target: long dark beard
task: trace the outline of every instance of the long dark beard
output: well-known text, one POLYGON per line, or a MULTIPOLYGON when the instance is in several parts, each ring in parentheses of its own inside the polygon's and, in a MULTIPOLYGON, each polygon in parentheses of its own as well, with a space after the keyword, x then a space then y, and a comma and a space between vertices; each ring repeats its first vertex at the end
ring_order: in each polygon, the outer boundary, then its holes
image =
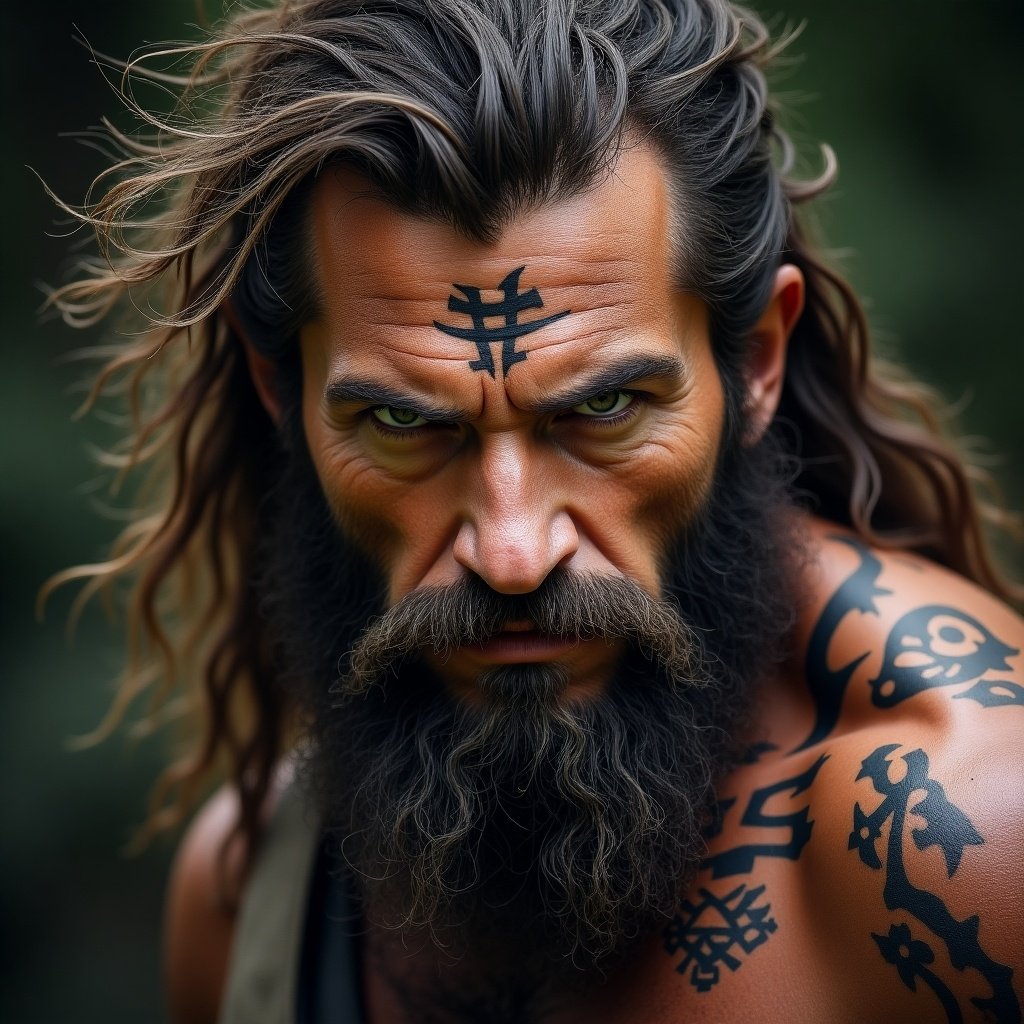
POLYGON ((452 954, 502 973, 507 989, 538 987, 541 978, 566 987, 604 970, 667 920, 703 852, 701 828, 716 779, 738 753, 749 714, 751 685, 775 665, 793 620, 794 601, 788 585, 793 549, 784 471, 769 449, 738 450, 722 460, 710 500, 669 553, 662 603, 640 591, 559 576, 526 600, 465 592, 453 611, 450 594, 413 595, 420 608, 384 611, 384 581, 365 556, 343 539, 327 506, 303 445, 297 446, 277 498, 279 530, 272 542, 265 586, 267 609, 281 636, 282 662, 308 710, 311 743, 304 771, 339 850, 355 875, 372 920, 429 939, 452 954), (479 640, 524 614, 546 624, 545 632, 626 639, 628 651, 602 697, 574 704, 563 699, 565 680, 555 666, 512 666, 481 677, 479 706, 456 701, 416 656, 424 636, 443 649, 464 637, 479 640), (434 621, 414 637, 413 625, 433 613, 434 621), (598 590, 582 601, 579 587, 598 590))

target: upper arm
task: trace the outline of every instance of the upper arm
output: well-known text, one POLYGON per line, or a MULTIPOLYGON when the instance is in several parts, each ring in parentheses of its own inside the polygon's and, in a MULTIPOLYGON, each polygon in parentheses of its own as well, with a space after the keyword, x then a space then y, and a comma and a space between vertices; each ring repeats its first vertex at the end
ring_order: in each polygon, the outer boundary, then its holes
POLYGON ((838 981, 873 1001, 864 1010, 880 1019, 1020 1021, 1024 999, 1024 880, 1019 857, 1024 844, 1024 761, 1022 707, 994 708, 932 692, 928 701, 951 700, 954 713, 944 718, 934 710, 917 722, 908 714, 857 731, 833 742, 816 803, 821 818, 814 848, 814 889, 823 912, 815 916, 817 937, 844 976, 838 981))
POLYGON ((914 556, 876 551, 848 538, 828 545, 826 561, 837 577, 809 638, 808 675, 817 711, 810 738, 829 755, 814 804, 821 819, 811 855, 816 861, 814 889, 823 912, 816 916, 817 937, 855 996, 869 992, 880 1006, 902 1005, 910 1019, 1020 1021, 1024 990, 1024 875, 1020 866, 1024 828, 1024 623, 1011 609, 967 581, 914 556))
POLYGON ((164 922, 164 972, 171 1020, 176 1024, 212 1024, 216 1021, 227 972, 235 920, 223 897, 223 881, 231 881, 231 873, 239 864, 240 858, 232 855, 227 862, 227 877, 220 871, 220 852, 237 819, 237 801, 233 792, 223 786, 201 809, 187 831, 175 858, 169 880, 164 922))
POLYGON ((902 1006, 914 1020, 969 1020, 981 1014, 992 1021, 1021 1021, 1024 968, 1024 888, 1019 861, 1024 813, 1021 751, 1010 743, 1012 732, 992 727, 991 743, 980 744, 977 737, 946 738, 930 728, 916 731, 905 724, 895 729, 867 730, 835 746, 832 766, 835 788, 828 816, 832 841, 821 862, 832 912, 818 917, 818 929, 832 934, 824 941, 845 953, 842 961, 853 974, 841 982, 870 993, 884 1007, 902 1006))

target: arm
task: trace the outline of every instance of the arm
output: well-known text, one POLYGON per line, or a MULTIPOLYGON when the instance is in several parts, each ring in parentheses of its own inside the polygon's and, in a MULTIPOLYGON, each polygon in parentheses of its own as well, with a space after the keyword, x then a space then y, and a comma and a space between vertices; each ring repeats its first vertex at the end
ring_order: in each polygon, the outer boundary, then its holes
POLYGON ((832 909, 816 918, 821 941, 834 951, 833 963, 847 968, 843 986, 852 995, 872 991, 879 1014, 901 1005, 913 1020, 953 1021, 983 1019, 1008 1024, 1021 1021, 1021 979, 1024 968, 1024 916, 1019 859, 1022 807, 1020 752, 1007 749, 1001 739, 983 747, 959 740, 946 745, 932 730, 902 730, 903 741, 898 743, 894 730, 867 732, 841 745, 832 764, 837 787, 829 817, 834 841, 819 867, 827 867, 833 883, 822 888, 832 909), (848 776, 846 785, 839 789, 839 774, 848 776))
MULTIPOLYGON (((176 856, 169 879, 164 926, 164 970, 170 1018, 175 1024, 214 1024, 218 1015, 232 943, 235 915, 222 898, 222 878, 219 866, 220 851, 237 818, 237 801, 229 787, 221 787, 202 808, 187 831, 176 856)), ((242 858, 237 847, 233 847, 226 865, 226 879, 235 889, 242 858)))
POLYGON ((827 892, 829 911, 817 919, 822 943, 831 943, 835 962, 848 962, 849 985, 862 991, 871 976, 878 1000, 902 1003, 914 1019, 1020 1021, 1024 967, 1024 885, 1018 862, 1024 836, 1024 623, 1009 609, 971 584, 919 559, 858 549, 856 566, 836 594, 849 590, 848 611, 835 619, 827 648, 821 644, 819 669, 808 673, 820 696, 841 698, 844 719, 855 727, 830 734, 821 728, 837 718, 820 703, 813 736, 832 754, 818 805, 828 821, 829 842, 819 846, 820 866, 837 881, 827 892))

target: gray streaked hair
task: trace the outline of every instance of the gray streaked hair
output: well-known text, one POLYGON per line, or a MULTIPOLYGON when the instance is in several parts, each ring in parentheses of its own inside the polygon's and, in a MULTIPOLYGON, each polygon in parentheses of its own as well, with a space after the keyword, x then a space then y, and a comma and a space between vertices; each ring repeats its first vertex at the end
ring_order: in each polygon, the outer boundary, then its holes
POLYGON ((340 162, 357 169, 393 205, 486 240, 527 206, 580 192, 607 172, 621 146, 640 140, 661 154, 678 208, 678 283, 707 302, 734 431, 741 425, 744 346, 783 260, 799 266, 807 282, 807 305, 792 335, 781 407, 772 429, 802 467, 796 486, 819 511, 874 542, 915 547, 1002 595, 1016 594, 991 561, 970 479, 974 471, 939 434, 939 401, 925 387, 870 358, 866 319, 850 287, 818 257, 793 215, 794 206, 826 188, 836 164, 827 147, 823 175, 807 183, 792 178, 793 148, 768 100, 765 71, 779 49, 756 14, 719 0, 284 0, 264 9, 237 9, 203 43, 149 48, 124 66, 125 101, 152 134, 109 136, 123 156, 98 178, 84 207, 60 206, 96 232, 100 253, 50 300, 73 326, 95 322, 120 305, 143 317, 142 328, 106 346, 89 402, 110 391, 127 398, 134 426, 108 461, 125 472, 150 472, 152 507, 123 531, 108 562, 68 569, 53 581, 86 580, 83 596, 129 580, 129 666, 104 730, 116 723, 139 692, 150 689, 158 706, 183 689, 188 747, 156 786, 154 828, 174 822, 214 770, 225 764, 242 797, 240 831, 253 835, 275 760, 290 741, 294 711, 281 691, 254 584, 265 524, 260 504, 288 456, 258 401, 236 331, 238 324, 287 373, 297 359, 294 332, 316 303, 303 268, 305 194, 320 170, 340 162), (142 76, 178 91, 178 106, 162 119, 133 100, 131 82, 142 76))

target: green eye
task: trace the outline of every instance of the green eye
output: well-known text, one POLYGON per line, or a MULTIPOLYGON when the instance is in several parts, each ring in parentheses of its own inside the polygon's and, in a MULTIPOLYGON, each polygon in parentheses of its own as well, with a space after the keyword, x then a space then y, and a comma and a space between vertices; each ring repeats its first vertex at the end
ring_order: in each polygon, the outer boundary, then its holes
POLYGON ((388 407, 383 406, 372 409, 374 417, 382 424, 393 429, 410 429, 425 425, 428 421, 413 410, 399 407, 388 407))
POLYGON ((619 390, 610 390, 599 394, 574 407, 572 411, 580 415, 597 418, 605 418, 613 416, 628 407, 635 400, 635 394, 619 390))

